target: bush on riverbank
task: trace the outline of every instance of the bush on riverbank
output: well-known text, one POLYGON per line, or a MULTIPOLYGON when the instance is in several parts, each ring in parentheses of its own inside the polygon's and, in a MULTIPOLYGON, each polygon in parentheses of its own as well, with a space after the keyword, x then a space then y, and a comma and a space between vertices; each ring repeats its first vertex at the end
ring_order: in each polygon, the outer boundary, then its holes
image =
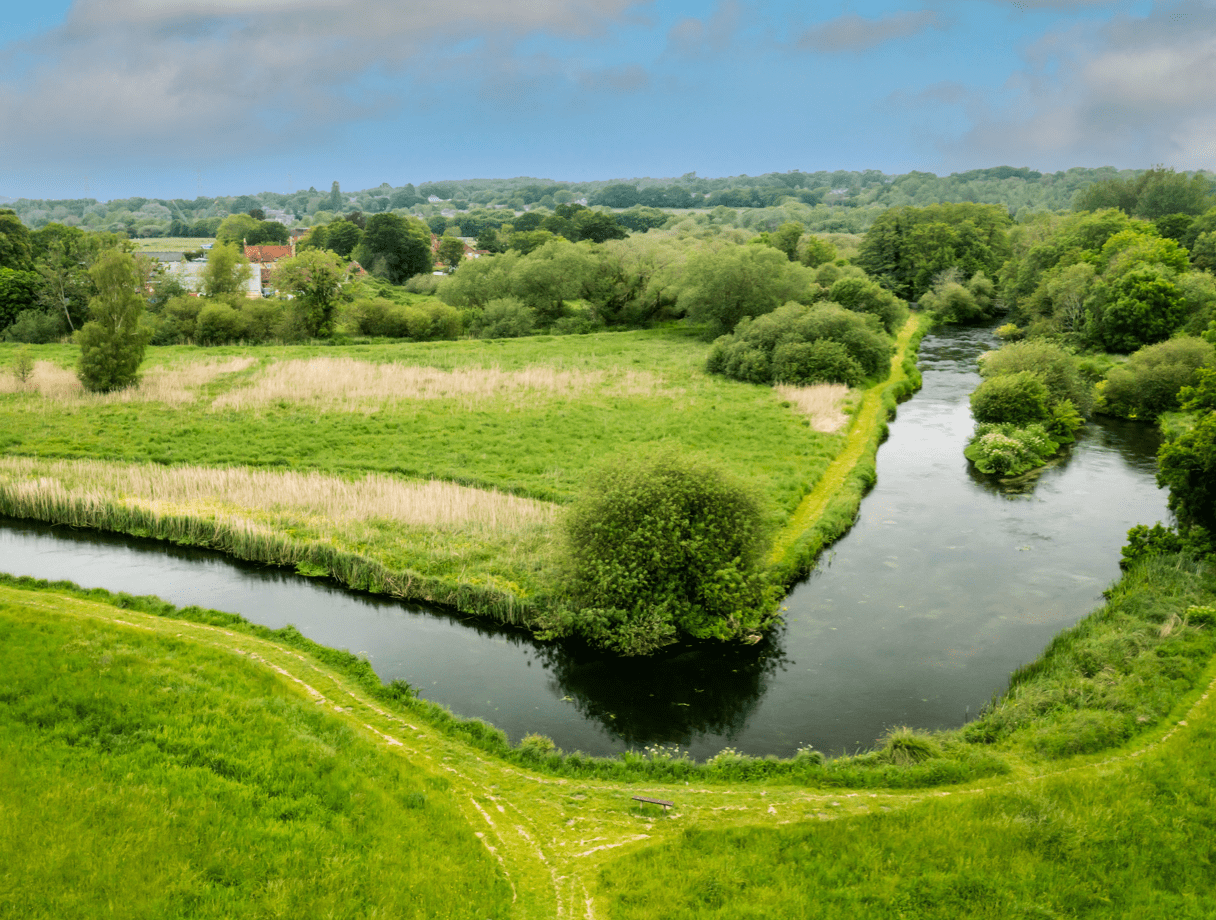
POLYGON ((665 446, 648 454, 617 457, 587 477, 582 493, 568 511, 564 522, 563 581, 571 606, 544 619, 553 634, 578 633, 597 645, 629 655, 646 654, 682 638, 736 640, 759 636, 775 616, 776 597, 760 566, 768 542, 762 502, 752 488, 717 465, 665 446))

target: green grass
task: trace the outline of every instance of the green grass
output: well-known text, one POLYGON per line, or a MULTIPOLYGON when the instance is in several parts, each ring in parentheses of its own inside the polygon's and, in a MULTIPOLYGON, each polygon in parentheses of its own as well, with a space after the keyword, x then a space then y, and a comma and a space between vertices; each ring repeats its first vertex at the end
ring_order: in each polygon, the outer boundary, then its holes
MULTIPOLYGON (((618 374, 632 370, 656 376, 663 391, 655 395, 617 396, 593 392, 541 395, 521 401, 491 397, 472 407, 457 399, 409 400, 369 412, 326 411, 299 403, 247 411, 213 410, 208 398, 246 382, 257 368, 210 384, 196 403, 175 407, 155 403, 57 404, 30 394, 0 395, 0 451, 24 455, 210 465, 230 464, 350 473, 373 471, 490 486, 545 500, 567 501, 575 494, 587 470, 605 456, 666 438, 689 450, 706 452, 759 485, 780 517, 791 512, 840 448, 841 437, 814 433, 768 389, 720 380, 702 373, 707 345, 679 332, 655 331, 568 337, 351 346, 151 348, 144 368, 190 360, 249 354, 263 363, 313 357, 349 357, 373 363, 399 362, 443 369, 496 367, 511 372, 540 365, 565 370, 618 374)), ((69 346, 34 346, 34 358, 72 367, 77 352, 69 346)), ((10 365, 15 347, 0 346, 0 367, 10 365)))
POLYGON ((0 916, 70 918, 106 914, 132 918, 314 916, 505 916, 512 892, 497 865, 468 827, 447 779, 393 756, 351 725, 338 723, 297 686, 250 660, 176 637, 90 621, 44 605, 4 599, 0 607, 0 916))

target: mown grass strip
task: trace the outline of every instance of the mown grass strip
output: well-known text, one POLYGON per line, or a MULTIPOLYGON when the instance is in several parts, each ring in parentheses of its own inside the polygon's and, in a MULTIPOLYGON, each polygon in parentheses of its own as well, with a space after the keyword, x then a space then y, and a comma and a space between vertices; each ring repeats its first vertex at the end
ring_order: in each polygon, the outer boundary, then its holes
POLYGON ((855 411, 846 436, 845 446, 828 467, 813 489, 804 497, 773 542, 768 561, 769 569, 785 584, 805 574, 823 547, 843 535, 854 520, 862 497, 875 483, 873 467, 879 444, 885 439, 887 419, 893 414, 896 403, 912 394, 921 384, 915 365, 916 347, 930 325, 930 317, 913 314, 899 332, 888 378, 867 390, 855 411))

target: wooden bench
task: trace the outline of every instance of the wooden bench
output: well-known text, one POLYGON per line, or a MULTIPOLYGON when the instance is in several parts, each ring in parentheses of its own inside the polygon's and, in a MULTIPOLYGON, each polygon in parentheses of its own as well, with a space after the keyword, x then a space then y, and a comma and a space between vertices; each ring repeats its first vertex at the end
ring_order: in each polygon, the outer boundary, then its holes
POLYGON ((640 796, 633 796, 632 799, 643 803, 659 805, 663 807, 664 813, 673 806, 673 802, 640 796))

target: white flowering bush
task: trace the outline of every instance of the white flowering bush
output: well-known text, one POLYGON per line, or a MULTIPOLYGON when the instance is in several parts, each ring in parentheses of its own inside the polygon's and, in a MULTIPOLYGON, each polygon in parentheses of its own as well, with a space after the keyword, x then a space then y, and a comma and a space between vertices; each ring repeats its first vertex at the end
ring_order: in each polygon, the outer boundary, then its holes
POLYGON ((978 425, 974 435, 964 454, 982 473, 1000 476, 1016 476, 1040 466, 1059 450, 1060 444, 1049 435, 1043 425, 1037 423, 1022 427, 1007 423, 978 425))

